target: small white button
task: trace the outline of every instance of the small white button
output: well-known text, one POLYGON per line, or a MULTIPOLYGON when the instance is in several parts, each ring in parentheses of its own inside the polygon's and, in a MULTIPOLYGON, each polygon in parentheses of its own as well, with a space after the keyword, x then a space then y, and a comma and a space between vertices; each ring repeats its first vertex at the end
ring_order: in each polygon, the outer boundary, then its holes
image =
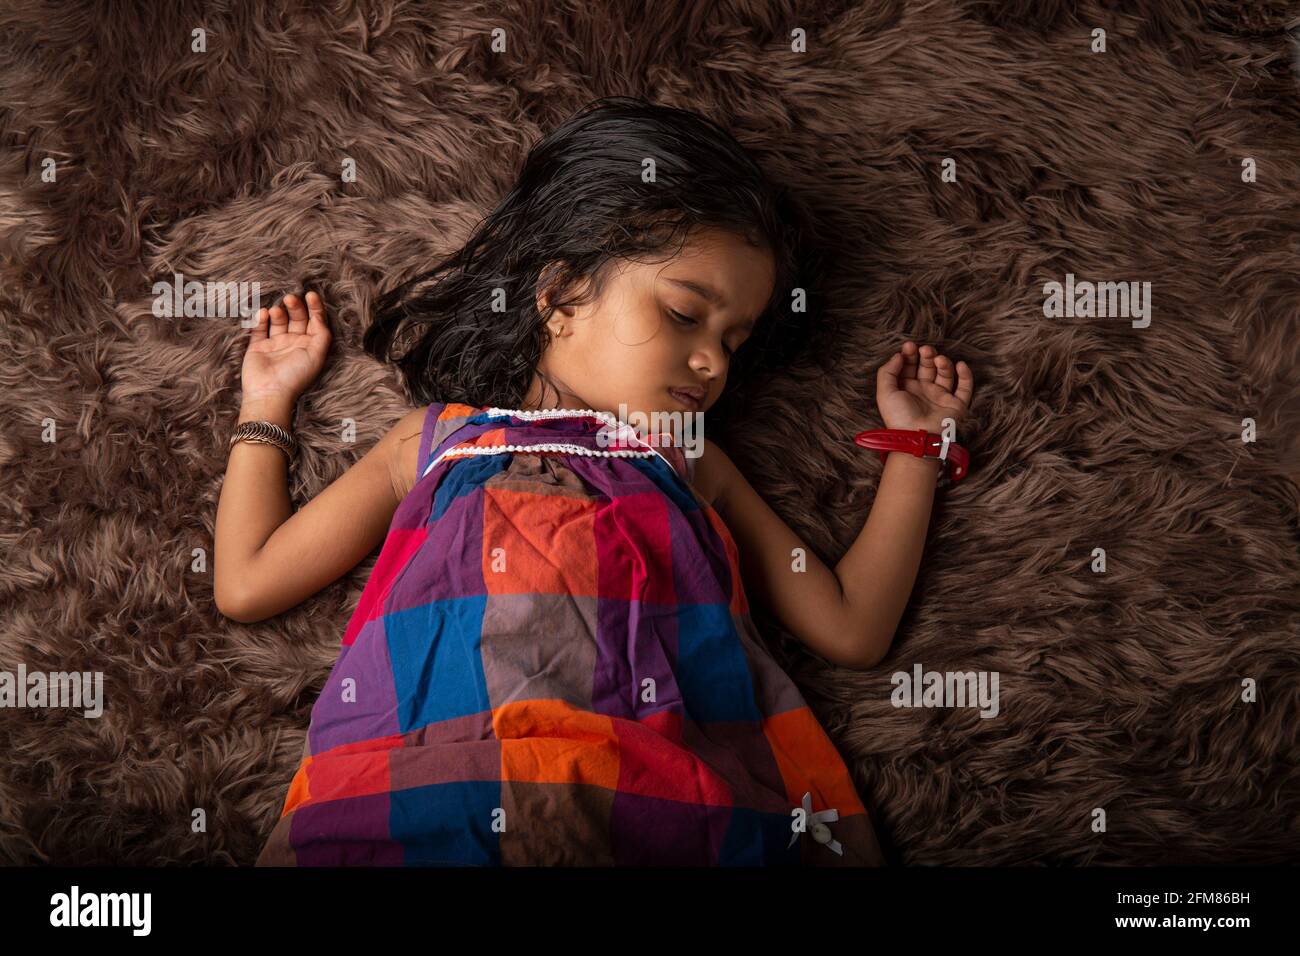
POLYGON ((814 840, 820 844, 829 844, 833 838, 832 832, 828 826, 819 821, 814 823, 811 829, 811 833, 814 840))

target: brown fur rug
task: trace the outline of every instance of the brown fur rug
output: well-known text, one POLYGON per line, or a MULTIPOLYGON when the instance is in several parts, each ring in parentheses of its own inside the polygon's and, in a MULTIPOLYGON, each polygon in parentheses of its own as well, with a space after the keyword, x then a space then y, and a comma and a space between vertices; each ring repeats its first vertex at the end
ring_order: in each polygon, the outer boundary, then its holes
POLYGON ((882 466, 848 439, 878 425, 873 370, 909 336, 971 362, 978 380, 973 415, 959 436, 974 456, 970 478, 940 495, 917 587, 889 657, 871 673, 830 668, 758 617, 846 757, 892 861, 913 864, 1281 862, 1300 854, 1300 489, 1286 476, 1300 472, 1300 55, 1289 3, 1173 0, 1144 3, 964 0, 926 2, 528 3, 338 4, 275 13, 254 2, 220 14, 195 4, 68 6, 13 0, 0 10, 0 669, 104 671, 105 714, 97 720, 57 709, 0 711, 0 861, 18 863, 252 863, 281 806, 315 702, 375 556, 304 605, 256 626, 224 619, 212 602, 212 526, 236 409, 244 334, 233 319, 155 318, 151 285, 172 275, 261 283, 264 295, 319 287, 329 302, 336 341, 324 376, 300 402, 291 495, 299 507, 345 471, 408 406, 397 376, 358 349, 375 293, 456 245, 506 190, 527 146, 592 96, 623 92, 702 111, 725 124, 803 204, 806 242, 826 263, 811 300, 823 333, 810 351, 752 390, 750 414, 721 439, 757 488, 826 561, 835 563, 864 524, 882 466), (894 708, 890 675, 914 667, 999 673, 1000 714, 894 708), (1045 317, 1043 285, 1078 280, 1151 282, 1150 326, 1137 329, 1125 317, 1045 317), (491 53, 491 29, 506 29, 507 52, 491 53), (356 443, 340 440, 341 419, 356 419, 356 443), (343 158, 356 159, 357 181, 340 181, 343 158), (806 31, 807 52, 791 52, 791 30, 806 31), (1091 52, 1093 28, 1105 29, 1106 51, 1091 52), (1243 418, 1256 421, 1257 441, 1242 442, 1243 418), (207 52, 192 51, 194 29, 205 28, 207 52))

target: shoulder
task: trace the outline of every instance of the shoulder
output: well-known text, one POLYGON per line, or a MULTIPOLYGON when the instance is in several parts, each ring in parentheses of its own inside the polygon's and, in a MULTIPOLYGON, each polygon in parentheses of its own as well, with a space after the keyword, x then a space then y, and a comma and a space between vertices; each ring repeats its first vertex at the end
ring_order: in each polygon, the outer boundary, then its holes
POLYGON ((390 473, 395 494, 400 502, 415 484, 422 436, 430 406, 426 405, 409 411, 392 426, 383 440, 388 446, 390 473))
POLYGON ((734 467, 726 453, 715 443, 705 437, 702 451, 694 465, 692 481, 692 485, 708 504, 716 510, 720 510, 734 467))

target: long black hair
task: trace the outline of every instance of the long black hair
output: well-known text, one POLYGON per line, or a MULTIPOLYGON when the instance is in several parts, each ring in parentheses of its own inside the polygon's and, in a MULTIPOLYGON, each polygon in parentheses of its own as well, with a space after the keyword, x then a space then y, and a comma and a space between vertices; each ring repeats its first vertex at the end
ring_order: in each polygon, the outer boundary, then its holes
POLYGON ((802 288, 809 297, 821 259, 801 250, 796 211, 784 188, 775 187, 731 134, 701 114, 620 96, 595 99, 531 148, 513 189, 459 250, 376 299, 374 319, 362 338, 365 351, 400 368, 413 401, 518 407, 531 384, 549 336, 546 324, 554 307, 590 302, 601 294, 614 259, 653 260, 674 256, 697 227, 722 228, 772 252, 776 276, 773 293, 752 334, 730 361, 727 390, 709 414, 711 424, 724 426, 742 384, 809 343, 805 307, 795 311, 793 289, 802 288), (538 281, 555 284, 544 315, 536 306, 538 281), (400 356, 392 354, 399 339, 410 335, 415 343, 400 356), (647 158, 655 161, 652 182, 642 179, 647 158), (548 263, 560 264, 544 275, 548 263))

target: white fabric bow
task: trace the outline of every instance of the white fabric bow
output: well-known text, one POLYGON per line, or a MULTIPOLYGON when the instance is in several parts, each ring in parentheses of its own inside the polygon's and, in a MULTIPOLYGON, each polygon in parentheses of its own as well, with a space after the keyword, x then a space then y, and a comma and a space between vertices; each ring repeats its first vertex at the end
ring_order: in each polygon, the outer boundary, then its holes
MULTIPOLYGON (((839 855, 843 855, 842 845, 830 834, 829 827, 824 827, 827 822, 836 822, 839 818, 837 809, 830 808, 813 813, 811 793, 807 791, 802 799, 802 807, 804 811, 808 827, 804 832, 810 832, 811 828, 819 824, 825 828, 829 839, 816 841, 827 844, 833 852, 839 855)), ((795 831, 787 848, 793 847, 799 836, 799 831, 795 831)))

